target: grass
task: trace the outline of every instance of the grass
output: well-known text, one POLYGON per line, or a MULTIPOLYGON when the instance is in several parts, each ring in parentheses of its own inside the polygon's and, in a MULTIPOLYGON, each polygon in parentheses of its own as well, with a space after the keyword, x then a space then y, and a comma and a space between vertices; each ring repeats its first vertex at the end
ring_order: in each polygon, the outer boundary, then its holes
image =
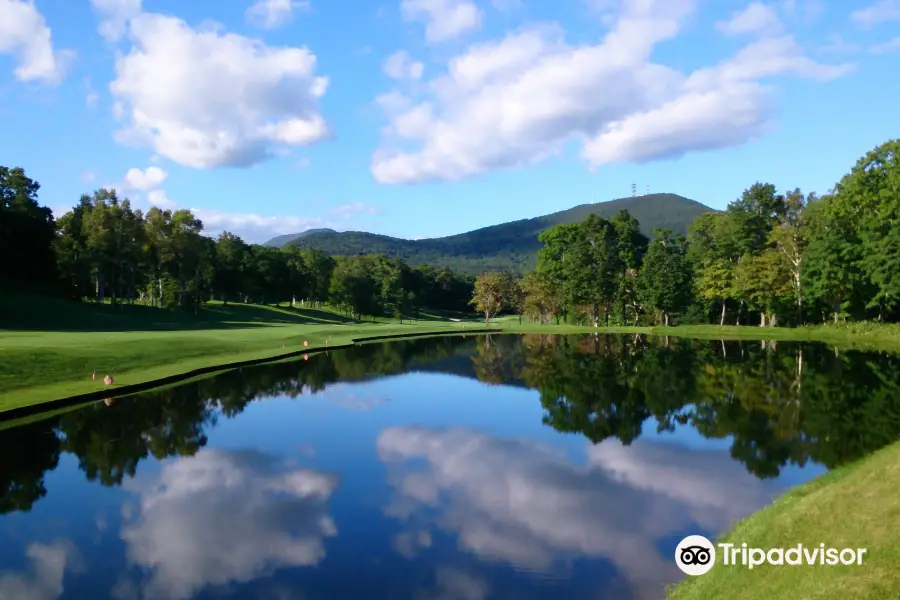
MULTIPOLYGON (((114 394, 118 388, 226 363, 271 358, 303 349, 304 340, 312 347, 345 344, 354 339, 383 335, 437 333, 476 328, 483 322, 477 315, 424 310, 416 321, 401 324, 394 320, 379 319, 358 322, 333 309, 293 309, 289 307, 210 303, 197 316, 139 306, 114 307, 89 303, 71 303, 40 296, 0 294, 0 412, 105 389, 102 380, 107 373, 116 379, 109 393, 114 394)), ((900 350, 900 326, 875 326, 863 324, 846 327, 771 328, 706 326, 613 328, 599 330, 591 327, 519 324, 517 317, 502 317, 492 324, 509 332, 570 333, 589 332, 622 333, 724 339, 771 339, 795 341, 821 341, 852 348, 900 350)))
POLYGON ((103 376, 111 373, 115 379, 111 394, 118 388, 218 364, 271 357, 303 349, 305 340, 311 347, 345 344, 358 337, 452 331, 471 324, 452 322, 447 314, 431 313, 413 323, 400 324, 381 319, 359 323, 334 310, 297 310, 272 306, 212 304, 195 317, 141 306, 114 307, 88 304, 73 304, 40 297, 0 295, 0 411, 104 389, 103 376))
POLYGON ((721 541, 761 548, 788 548, 801 543, 807 547, 818 547, 821 542, 828 548, 867 548, 862 566, 779 566, 765 565, 751 569, 739 566, 722 566, 718 555, 716 565, 705 575, 687 578, 669 590, 668 600, 714 600, 739 598, 743 600, 824 600, 852 598, 856 600, 894 600, 900 597, 900 539, 896 533, 896 525, 900 520, 900 443, 896 443, 853 464, 840 468, 786 493, 768 507, 740 522, 721 541))

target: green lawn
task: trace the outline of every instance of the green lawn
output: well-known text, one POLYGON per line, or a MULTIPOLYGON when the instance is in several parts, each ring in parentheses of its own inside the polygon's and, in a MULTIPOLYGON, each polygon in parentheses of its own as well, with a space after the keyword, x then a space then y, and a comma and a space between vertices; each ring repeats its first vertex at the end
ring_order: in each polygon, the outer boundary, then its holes
MULTIPOLYGON (((86 303, 70 303, 39 296, 0 295, 0 411, 103 390, 103 377, 110 373, 115 379, 114 389, 221 364, 273 357, 301 350, 306 340, 311 348, 346 344, 352 339, 383 335, 459 331, 483 326, 483 321, 476 315, 424 310, 414 322, 379 319, 360 323, 332 309, 292 309, 288 307, 211 303, 197 316, 139 306, 116 307, 86 303)), ((590 327, 520 324, 515 317, 502 317, 491 324, 510 332, 561 333, 596 332, 662 335, 734 339, 820 340, 842 347, 900 350, 900 327, 858 325, 851 328, 810 327, 801 329, 703 326, 595 329, 590 327)))
POLYGON ((867 549, 862 566, 779 566, 765 565, 753 568, 722 566, 720 556, 712 570, 704 575, 686 578, 668 593, 668 600, 831 600, 894 600, 900 597, 900 537, 896 534, 900 519, 900 443, 896 443, 854 464, 838 469, 786 493, 768 507, 742 521, 720 541, 764 549, 793 547, 800 543, 808 547, 860 548, 867 549))
POLYGON ((0 296, 0 411, 104 389, 103 378, 108 373, 116 379, 113 389, 214 365, 275 356, 303 349, 306 340, 310 348, 345 344, 354 338, 395 334, 451 331, 475 324, 450 321, 450 315, 429 314, 413 323, 381 320, 360 323, 332 310, 299 310, 265 306, 212 304, 195 317, 141 306, 114 307, 88 304, 72 304, 39 297, 0 296))

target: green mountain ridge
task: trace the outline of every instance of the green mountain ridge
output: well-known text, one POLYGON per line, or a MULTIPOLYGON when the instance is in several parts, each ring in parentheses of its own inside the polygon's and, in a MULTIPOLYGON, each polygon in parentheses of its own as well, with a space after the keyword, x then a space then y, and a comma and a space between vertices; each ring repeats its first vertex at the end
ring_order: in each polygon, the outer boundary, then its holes
POLYGON ((526 219, 490 226, 451 236, 410 240, 383 235, 357 231, 310 230, 293 236, 278 236, 265 244, 275 246, 289 245, 302 248, 317 248, 330 255, 383 254, 392 258, 400 258, 412 265, 426 264, 437 267, 448 267, 463 273, 476 274, 493 269, 511 269, 519 272, 534 266, 541 243, 537 240, 540 233, 558 224, 580 222, 592 213, 609 219, 619 210, 626 209, 640 222, 642 231, 650 236, 654 228, 667 228, 683 235, 690 224, 698 215, 715 210, 699 202, 672 193, 658 193, 576 206, 570 209, 534 218, 526 219))

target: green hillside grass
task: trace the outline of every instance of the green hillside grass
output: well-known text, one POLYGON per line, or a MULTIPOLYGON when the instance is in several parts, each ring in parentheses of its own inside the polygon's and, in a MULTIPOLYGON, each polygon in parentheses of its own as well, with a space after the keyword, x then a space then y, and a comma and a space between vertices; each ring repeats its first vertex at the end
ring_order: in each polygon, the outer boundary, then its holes
POLYGON ((489 270, 504 269, 522 270, 533 267, 541 245, 537 238, 540 233, 558 224, 581 222, 591 213, 611 219, 620 209, 627 209, 640 223, 643 232, 650 237, 654 228, 660 227, 672 229, 677 233, 686 233, 688 227, 698 215, 713 210, 701 203, 673 194, 652 194, 598 203, 580 205, 570 209, 531 219, 525 219, 479 229, 465 233, 446 237, 417 240, 408 240, 363 232, 310 231, 292 236, 280 236, 269 241, 266 245, 280 245, 287 244, 303 248, 317 248, 330 255, 383 254, 392 258, 399 258, 413 265, 427 264, 440 267, 448 267, 463 273, 476 274, 489 270))

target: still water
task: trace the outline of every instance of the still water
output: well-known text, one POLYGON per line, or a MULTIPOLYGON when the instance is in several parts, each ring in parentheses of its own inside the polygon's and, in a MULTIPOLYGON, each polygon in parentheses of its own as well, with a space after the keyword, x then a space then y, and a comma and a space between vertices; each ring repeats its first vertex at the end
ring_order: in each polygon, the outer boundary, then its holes
POLYGON ((635 337, 469 336, 368 345, 277 365, 241 370, 136 397, 120 398, 0 433, 0 600, 249 598, 257 600, 394 599, 477 600, 551 598, 561 600, 663 598, 665 585, 680 579, 671 557, 678 540, 691 533, 715 535, 785 490, 842 463, 856 459, 900 437, 900 360, 897 356, 836 352, 824 346, 750 343, 692 342, 635 337))

